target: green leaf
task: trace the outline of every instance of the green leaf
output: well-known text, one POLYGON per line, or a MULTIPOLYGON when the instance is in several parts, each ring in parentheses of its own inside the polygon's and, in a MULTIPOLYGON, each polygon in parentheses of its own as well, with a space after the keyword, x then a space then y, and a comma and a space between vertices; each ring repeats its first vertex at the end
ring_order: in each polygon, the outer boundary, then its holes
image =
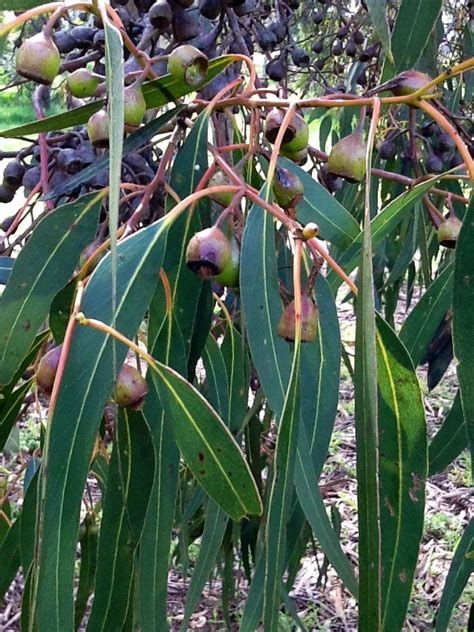
POLYGON ((93 514, 87 514, 83 524, 84 531, 80 537, 80 572, 75 607, 75 629, 79 627, 86 611, 88 600, 93 591, 95 581, 97 562, 98 526, 93 514))
POLYGON ((278 162, 297 175, 301 180, 304 186, 304 199, 297 206, 297 212, 298 220, 303 224, 310 222, 316 222, 320 229, 322 238, 329 241, 341 249, 346 249, 358 236, 360 231, 358 223, 348 211, 342 206, 337 201, 327 190, 308 173, 288 159, 280 158, 278 162))
POLYGON ((290 378, 281 416, 279 421, 274 460, 271 487, 268 493, 267 507, 268 511, 265 526, 264 554, 265 564, 265 579, 263 589, 263 616, 264 630, 276 630, 278 626, 281 584, 285 566, 286 540, 286 525, 289 517, 292 495, 300 412, 300 357, 301 345, 300 341, 296 341, 290 378))
POLYGON ((443 591, 438 612, 436 618, 435 632, 447 632, 452 610, 459 598, 471 575, 474 571, 474 519, 471 519, 455 551, 448 574, 443 591))
POLYGON ((12 270, 15 262, 14 258, 6 256, 0 256, 0 285, 7 285, 12 270))
POLYGON ((26 395, 32 386, 33 380, 31 379, 23 384, 9 395, 5 400, 1 401, 0 412, 0 450, 4 450, 3 449, 17 418, 22 404, 26 395))
MULTIPOLYGON (((0 136, 5 138, 36 134, 43 132, 62 130, 66 128, 86 123, 92 114, 102 108, 105 103, 105 99, 100 99, 91 103, 72 110, 1 131, 0 136)), ((170 74, 143 84, 143 91, 148 109, 157 108, 176 101, 181 97, 195 91, 181 80, 173 79, 170 74)), ((218 58, 211 60, 205 84, 209 82, 224 70, 233 60, 233 56, 223 56, 218 58)))
POLYGON ((457 372, 462 405, 471 457, 471 465, 474 473, 474 356, 471 351, 471 345, 474 338, 474 331, 472 315, 474 314, 474 200, 472 200, 463 219, 463 223, 456 246, 455 258, 453 302, 453 321, 452 330, 453 336, 454 354, 458 362, 457 372))
POLYGON ((394 332, 381 318, 377 316, 377 351, 380 466, 379 478, 380 484, 380 512, 382 543, 382 630, 389 632, 402 629, 411 591, 423 529, 425 492, 425 484, 427 472, 427 444, 424 406, 415 370, 408 353, 394 332))
POLYGON ((110 464, 107 488, 105 495, 98 547, 96 580, 94 592, 95 596, 87 627, 89 632, 123 629, 131 603, 134 574, 134 555, 137 547, 150 492, 154 465, 154 457, 150 437, 141 413, 123 409, 119 411, 118 422, 115 427, 115 443, 110 464))
POLYGON ((366 0, 366 2, 371 21, 385 51, 386 56, 391 63, 394 62, 391 48, 390 34, 387 17, 387 13, 386 0, 366 0))
POLYGON ((423 0, 402 0, 397 16, 391 40, 394 65, 387 60, 383 70, 383 82, 404 70, 414 69, 434 28, 442 7, 442 0, 431 0, 427 3, 423 0))
POLYGON ((5 11, 5 10, 12 11, 22 11, 40 6, 44 4, 44 0, 0 0, 0 10, 5 11))
MULTIPOLYGON (((381 546, 380 505, 378 484, 379 468, 378 424, 376 335, 373 270, 372 265, 373 248, 372 225, 370 221, 370 204, 366 201, 362 247, 359 268, 360 285, 356 301, 356 327, 354 380, 357 464, 357 490, 359 537, 359 629, 379 632, 381 623, 381 546)), ((382 217, 382 213, 375 218, 382 217)))
POLYGON ((221 419, 194 387, 172 369, 158 362, 153 378, 166 414, 172 425, 176 441, 189 467, 201 485, 209 495, 228 515, 236 520, 248 515, 261 514, 261 503, 256 486, 244 457, 233 437, 221 419))
POLYGON ((15 576, 20 565, 20 533, 21 515, 15 521, 9 529, 0 546, 0 602, 4 596, 15 576))
MULTIPOLYGON (((165 631, 168 627, 166 623, 169 558, 178 484, 180 456, 171 425, 163 410, 150 370, 147 379, 150 390, 145 402, 143 414, 152 438, 155 461, 155 472, 149 502, 141 535, 138 574, 140 600, 139 605, 141 632, 154 632, 158 629, 165 631)), ((159 359, 183 373, 186 373, 186 357, 184 341, 175 319, 167 318, 157 336, 154 346, 153 352, 159 359)), ((157 316, 161 321, 161 309, 152 303, 149 316, 151 328, 157 316)))
POLYGON ((228 422, 229 416, 228 412, 229 406, 229 395, 227 369, 222 353, 221 348, 211 333, 209 333, 202 357, 203 363, 205 369, 207 386, 207 398, 211 404, 219 413, 224 421, 228 422))
MULTIPOLYGON (((112 365, 112 345, 110 337, 89 328, 77 327, 74 334, 53 417, 49 421, 50 432, 45 451, 48 469, 44 489, 43 523, 40 532, 42 543, 38 567, 38 592, 37 617, 39 624, 50 632, 69 632, 73 627, 73 580, 80 505, 84 486, 89 468, 90 455, 105 403, 111 392, 114 376, 112 365)), ((118 247, 117 304, 116 326, 125 336, 134 337, 156 287, 157 274, 162 262, 168 223, 166 217, 122 241, 118 247)), ((89 281, 81 306, 86 316, 98 319, 110 324, 112 319, 110 296, 110 254, 102 259, 89 281)), ((117 349, 117 367, 125 359, 126 349, 120 345, 117 349)))
MULTIPOLYGON (((403 193, 390 203, 378 214, 374 218, 371 222, 372 240, 373 247, 376 248, 406 216, 416 203, 430 187, 432 187, 437 178, 433 178, 429 181, 426 181, 403 193)), ((358 266, 364 235, 362 230, 353 243, 347 249, 337 261, 343 268, 347 275, 358 266)), ((331 271, 329 278, 331 287, 335 288, 339 286, 341 279, 331 271)))
MULTIPOLYGON (((166 251, 163 267, 171 284, 174 313, 182 333, 188 354, 190 348, 198 302, 203 286, 203 281, 194 273, 189 270, 185 262, 186 249, 191 236, 202 228, 202 216, 207 210, 209 201, 205 200, 198 204, 193 213, 189 212, 179 218, 170 229, 168 247, 166 251)), ((207 168, 208 162, 207 152, 209 113, 206 109, 199 116, 175 159, 171 173, 170 185, 180 197, 184 198, 193 192, 207 168)), ((210 292, 210 283, 204 282, 205 292, 210 292)))
POLYGON ((407 349, 415 366, 420 363, 439 326, 451 304, 452 300, 453 278, 453 265, 449 264, 431 284, 405 321, 400 331, 400 339, 407 349))
POLYGON ((229 427, 232 433, 238 432, 242 425, 246 415, 248 406, 247 401, 249 374, 248 360, 244 346, 244 342, 243 338, 234 326, 228 326, 226 334, 222 343, 221 349, 227 370, 229 399, 228 400, 228 413, 229 427))
POLYGON ((451 408, 445 417, 442 425, 433 438, 429 446, 429 476, 442 472, 447 467, 451 464, 454 460, 467 446, 467 437, 459 390, 456 395, 451 408))
POLYGON ((2 315, 0 326, 0 384, 7 384, 31 345, 38 330, 48 314, 50 304, 55 295, 65 284, 75 268, 81 251, 94 237, 103 194, 94 193, 80 198, 75 202, 60 207, 45 217, 39 224, 18 257, 8 284, 0 298, 0 308, 2 315))

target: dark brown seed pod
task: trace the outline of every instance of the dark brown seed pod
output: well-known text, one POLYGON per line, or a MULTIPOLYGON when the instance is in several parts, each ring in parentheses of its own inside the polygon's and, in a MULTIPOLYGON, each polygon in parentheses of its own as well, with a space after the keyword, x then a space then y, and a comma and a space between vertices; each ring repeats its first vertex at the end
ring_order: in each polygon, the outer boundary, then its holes
POLYGON ((171 24, 173 17, 173 12, 168 0, 157 0, 150 9, 148 13, 148 17, 151 24, 158 33, 163 33, 171 24))
POLYGON ((23 177, 25 173, 25 168, 19 160, 13 160, 6 165, 3 174, 3 181, 6 186, 11 189, 16 190, 21 186, 23 177))

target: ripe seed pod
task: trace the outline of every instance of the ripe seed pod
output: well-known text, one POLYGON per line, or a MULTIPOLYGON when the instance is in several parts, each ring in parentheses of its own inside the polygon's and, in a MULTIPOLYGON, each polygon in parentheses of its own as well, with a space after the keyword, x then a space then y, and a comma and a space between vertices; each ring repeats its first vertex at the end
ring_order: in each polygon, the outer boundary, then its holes
POLYGON ((430 152, 426 158, 425 162, 425 166, 426 170, 430 173, 439 173, 443 171, 443 162, 441 158, 434 153, 430 152))
POLYGON ((67 77, 67 87, 72 95, 79 98, 84 98, 93 96, 99 84, 104 81, 105 78, 85 68, 81 68, 76 70, 67 77))
POLYGON ((80 155, 78 151, 74 149, 68 147, 59 150, 56 155, 56 163, 58 167, 67 173, 72 174, 78 173, 83 167, 83 162, 80 155))
POLYGON ((350 182, 360 182, 364 180, 366 171, 366 156, 367 146, 366 142, 362 139, 362 134, 356 131, 337 142, 333 147, 329 155, 327 164, 329 173, 343 178, 350 182))
POLYGON ((300 178, 290 170, 277 166, 272 184, 272 190, 278 204, 285 209, 294 208, 304 195, 304 187, 300 178))
POLYGON ((136 410, 142 407, 144 398, 148 392, 148 386, 140 371, 136 368, 128 364, 124 364, 120 371, 115 384, 114 393, 114 397, 115 401, 119 407, 130 407, 136 410))
POLYGON ((215 226, 197 232, 191 239, 188 245, 186 253, 186 264, 191 270, 205 279, 215 276, 220 275, 224 270, 231 260, 231 245, 227 237, 222 230, 215 226))
POLYGON ((445 221, 441 223, 437 230, 438 243, 443 246, 449 248, 455 248, 462 225, 462 222, 455 216, 449 216, 445 221))
MULTIPOLYGON (((301 294, 301 342, 311 342, 315 340, 318 327, 319 315, 317 307, 311 298, 305 294, 301 294)), ((279 321, 277 331, 278 335, 284 338, 288 341, 294 341, 296 336, 295 328, 295 303, 293 299, 286 307, 279 321)))
POLYGON ((397 150, 395 142, 390 140, 385 140, 380 144, 379 149, 379 155, 381 159, 387 160, 391 160, 396 156, 397 150))
POLYGON ((41 179, 41 171, 40 167, 29 167, 26 171, 23 177, 22 181, 22 185, 25 190, 25 194, 29 194, 37 185, 41 179))
POLYGON ((199 15, 198 7, 188 9, 175 9, 173 17, 173 27, 175 39, 178 42, 185 42, 193 39, 199 36, 200 32, 199 15))
POLYGON ((18 74, 24 77, 45 85, 51 84, 59 71, 61 60, 59 51, 51 36, 45 34, 40 32, 23 42, 17 52, 16 61, 16 69, 18 74))
POLYGON ((15 194, 15 191, 9 187, 4 184, 0 185, 0 203, 7 203, 11 202, 14 198, 15 194))
POLYGON ((280 82, 285 78, 287 69, 286 64, 286 59, 284 53, 278 57, 269 61, 265 67, 265 71, 268 77, 273 81, 280 82))
POLYGON ((222 9, 221 5, 220 0, 204 0, 199 6, 199 10, 201 14, 204 17, 210 20, 214 20, 218 18, 221 13, 222 9))
MULTIPOLYGON (((393 81, 395 85, 390 89, 395 96, 404 96, 412 94, 427 85, 432 79, 426 74, 418 71, 411 70, 400 73, 393 81)), ((435 90, 435 86, 433 86, 427 90, 426 94, 433 94, 435 90)))
POLYGON ((196 48, 190 45, 183 45, 174 49, 170 54, 168 60, 168 71, 175 79, 183 79, 190 87, 199 87, 205 80, 207 75, 208 65, 208 60, 207 56, 196 48))
POLYGON ((25 168, 19 160, 13 160, 6 165, 3 174, 3 183, 9 188, 14 190, 18 189, 21 185, 23 177, 25 173, 25 168))
POLYGON ((308 66, 310 62, 310 58, 307 52, 303 49, 298 47, 291 50, 291 57, 294 64, 299 67, 303 67, 308 66))
POLYGON ((319 54, 323 51, 324 47, 323 41, 319 40, 312 45, 312 49, 314 53, 319 54))
POLYGON ((38 365, 36 373, 36 382, 38 386, 48 393, 52 391, 57 370, 62 349, 62 344, 49 350, 41 359, 38 365))
POLYGON ((101 109, 90 117, 87 124, 87 130, 90 141, 94 146, 102 148, 109 146, 109 116, 106 109, 101 109))
MULTIPOLYGON (((283 136, 282 145, 282 151, 293 153, 297 152, 307 147, 309 138, 309 129, 304 119, 296 113, 291 120, 283 136)), ((265 136, 269 142, 273 144, 276 139, 285 115, 284 110, 272 109, 267 116, 265 126, 265 136)))
POLYGON ((137 127, 142 123, 146 112, 146 101, 140 85, 136 84, 133 84, 124 90, 124 121, 126 125, 137 127))

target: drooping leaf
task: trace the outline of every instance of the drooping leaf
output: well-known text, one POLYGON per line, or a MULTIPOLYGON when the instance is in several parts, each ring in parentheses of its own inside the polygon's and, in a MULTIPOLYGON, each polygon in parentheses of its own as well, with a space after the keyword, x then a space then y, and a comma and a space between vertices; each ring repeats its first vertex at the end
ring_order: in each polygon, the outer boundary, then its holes
POLYGON ((474 312, 474 200, 472 200, 464 217, 462 226, 456 246, 454 277, 453 304, 453 323, 452 327, 453 335, 454 351, 458 364, 457 370, 461 400, 471 457, 471 465, 474 472, 474 356, 471 351, 471 345, 474 338, 474 326, 472 316, 474 312))
POLYGON ((281 582, 285 567, 286 547, 286 524, 290 514, 298 436, 300 412, 300 359, 301 343, 297 340, 294 346, 294 352, 291 372, 280 421, 279 419, 271 486, 268 495, 267 512, 265 527, 264 553, 265 565, 265 579, 263 589, 263 624, 265 630, 275 630, 278 626, 280 603, 281 582))
POLYGON ((154 465, 154 456, 149 435, 141 413, 123 409, 119 411, 118 422, 115 427, 115 443, 110 464, 107 488, 103 504, 103 517, 101 523, 97 557, 97 567, 93 603, 87 627, 88 632, 122 629, 126 620, 132 593, 134 574, 134 556, 138 543, 151 487, 154 465))
POLYGON ((0 256, 0 285, 6 285, 10 276, 12 270, 15 262, 14 258, 7 256, 0 256))
POLYGON ((4 450, 3 449, 18 416, 22 404, 26 395, 30 389, 33 381, 29 380, 14 391, 5 399, 0 402, 0 450, 4 450))
POLYGON ((390 62, 393 63, 393 57, 391 49, 391 45, 390 34, 387 17, 387 9, 385 0, 366 0, 366 2, 370 17, 375 31, 379 37, 387 57, 390 62))
POLYGON ((458 391, 452 404, 451 408, 446 415, 442 425, 433 438, 429 446, 429 476, 442 472, 447 467, 451 464, 454 460, 467 446, 467 436, 460 396, 458 391))
POLYGON ((2 315, 0 323, 0 384, 7 384, 31 345, 39 328, 48 314, 49 306, 56 293, 63 287, 72 273, 82 250, 94 237, 102 198, 102 194, 93 193, 82 197, 73 203, 62 206, 46 216, 38 225, 17 259, 8 284, 0 298, 0 308, 2 315))
POLYGON ((244 457, 230 432, 217 414, 195 388, 181 376, 170 368, 158 362, 153 378, 166 414, 173 428, 176 441, 189 467, 201 485, 213 500, 231 517, 237 520, 246 515, 261 514, 261 503, 256 486, 244 457))
POLYGON ((452 610, 459 598, 470 577, 474 571, 474 521, 472 518, 463 534, 455 551, 444 587, 440 603, 439 609, 436 616, 435 628, 435 632, 445 632, 448 630, 449 622, 452 610))
POLYGON ((400 331, 400 339, 408 351, 416 367, 422 360, 434 335, 452 302, 453 276, 453 265, 449 264, 432 283, 406 319, 400 331))
MULTIPOLYGON (((53 417, 50 421, 50 436, 45 452, 48 465, 48 476, 45 482, 41 555, 38 573, 38 593, 37 616, 39 623, 52 632, 69 632, 73 627, 73 577, 81 498, 89 466, 90 456, 105 402, 111 391, 114 377, 112 366, 112 347, 110 338, 96 331, 81 327, 75 330, 53 417)), ((125 335, 134 337, 155 289, 164 251, 168 221, 164 218, 158 222, 131 236, 119 244, 116 327, 125 335)), ((110 299, 110 254, 102 259, 89 281, 81 306, 86 316, 98 319, 110 324, 112 317, 110 299)), ((126 349, 119 345, 116 350, 117 367, 125 359, 126 349)))
POLYGON ((442 0, 430 0, 429 4, 422 0, 402 0, 397 16, 391 40, 394 65, 386 61, 383 72, 383 82, 404 70, 414 69, 434 28, 442 6, 442 0))
POLYGON ((380 487, 381 552, 382 582, 382 630, 389 632, 402 629, 411 591, 423 529, 425 492, 425 484, 427 473, 427 443, 424 407, 415 370, 409 355, 394 332, 379 316, 377 322, 377 351, 380 469, 379 475, 380 487))

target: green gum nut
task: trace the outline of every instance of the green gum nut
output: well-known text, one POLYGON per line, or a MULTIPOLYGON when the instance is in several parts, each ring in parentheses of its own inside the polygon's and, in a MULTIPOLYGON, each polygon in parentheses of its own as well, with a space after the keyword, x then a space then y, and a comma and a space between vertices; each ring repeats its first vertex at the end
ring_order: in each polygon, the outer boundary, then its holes
POLYGON ((70 74, 67 79, 67 86, 70 93, 77 98, 85 98, 94 96, 96 90, 99 84, 103 82, 104 78, 97 74, 85 68, 81 68, 70 74))
POLYGON ((437 230, 437 234, 438 242, 443 246, 449 248, 455 248, 458 239, 462 224, 461 220, 454 216, 451 216, 441 223, 437 230))
POLYGON ((144 398, 148 392, 148 386, 145 379, 137 368, 127 364, 124 364, 121 369, 116 381, 114 392, 114 397, 115 401, 119 407, 130 407, 136 410, 142 407, 144 398))
POLYGON ((41 359, 38 365, 36 373, 36 384, 47 393, 51 393, 53 387, 61 353, 62 345, 59 345, 49 350, 41 359))
POLYGON ((293 131, 293 138, 290 142, 282 144, 282 147, 288 152, 297 152, 307 148, 309 141, 309 128, 305 120, 299 114, 295 114, 292 119, 289 126, 293 131))
POLYGON ((105 109, 101 109, 90 117, 87 124, 87 130, 89 138, 92 144, 97 147, 102 148, 108 147, 109 143, 109 115, 105 109))
POLYGON ((237 242, 234 238, 230 240, 231 248, 231 255, 230 259, 220 274, 214 277, 214 281, 220 284, 233 289, 237 289, 239 285, 239 276, 240 268, 239 264, 240 258, 240 250, 237 242))
POLYGON ((132 85, 124 89, 124 121, 126 125, 137 127, 142 123, 146 112, 146 102, 142 92, 141 86, 137 85, 132 85))
MULTIPOLYGON (((220 204, 225 207, 229 206, 233 199, 235 194, 232 192, 217 192, 213 193, 210 193, 209 196, 212 200, 220 204)), ((211 178, 208 183, 208 187, 230 185, 231 183, 228 177, 221 171, 217 171, 211 178)))
POLYGON ((287 148, 282 146, 280 152, 282 156, 287 158, 296 164, 301 166, 305 164, 307 160, 308 156, 308 148, 306 147, 300 150, 296 151, 290 151, 286 149, 287 148))
POLYGON ((229 240, 222 230, 215 226, 201 230, 192 237, 188 245, 186 252, 186 263, 189 268, 204 279, 215 277, 223 273, 227 265, 231 262, 232 252, 231 244, 229 240))
POLYGON ((195 88, 199 87, 206 80, 209 62, 207 56, 195 47, 190 45, 181 45, 173 50, 168 57, 168 71, 174 79, 183 80, 188 85, 195 88))
POLYGON ((51 37, 40 32, 23 42, 17 52, 16 59, 16 69, 18 74, 26 78, 41 84, 48 85, 52 83, 59 71, 61 60, 59 51, 51 37))
POLYGON ((364 180, 366 172, 366 159, 367 145, 358 131, 345 137, 334 145, 329 155, 327 165, 329 173, 343 178, 352 183, 360 182, 364 180))
MULTIPOLYGON (((432 78, 427 74, 417 71, 409 70, 399 74, 393 81, 397 83, 392 89, 393 94, 396 96, 405 96, 410 95, 416 92, 432 81, 432 78)), ((433 86, 426 91, 426 94, 433 94, 435 90, 435 86, 433 86)))
POLYGON ((281 167, 277 167, 275 173, 272 185, 272 189, 275 199, 280 206, 284 209, 294 208, 298 202, 302 200, 304 196, 304 187, 300 178, 295 174, 289 170, 281 167))

